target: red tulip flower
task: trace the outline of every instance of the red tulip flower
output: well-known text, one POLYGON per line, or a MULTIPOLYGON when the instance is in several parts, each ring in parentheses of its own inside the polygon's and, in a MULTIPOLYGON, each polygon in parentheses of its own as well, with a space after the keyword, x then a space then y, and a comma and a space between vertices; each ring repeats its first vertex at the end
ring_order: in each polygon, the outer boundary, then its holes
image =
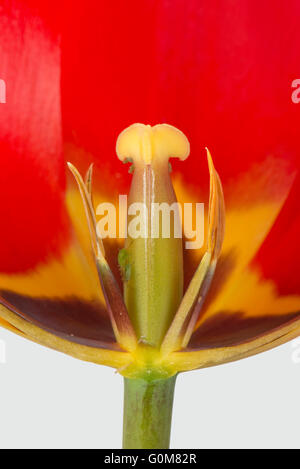
MULTIPOLYGON (((285 5, 280 1, 156 1, 66 1, 47 4, 33 0, 2 0, 0 22, 0 78, 5 85, 6 99, 0 102, 0 156, 1 162, 0 325, 25 338, 83 360, 116 368, 125 380, 124 448, 168 448, 174 384, 177 373, 234 361, 268 350, 300 335, 300 259, 299 170, 300 156, 299 121, 300 106, 292 98, 294 81, 300 78, 299 0, 291 0, 285 5), (205 237, 202 249, 186 249, 184 240, 176 237, 173 224, 169 239, 155 238, 102 239, 96 227, 100 217, 95 208, 102 202, 117 202, 119 194, 129 194, 129 203, 189 203, 205 202, 205 237), (130 175, 119 159, 133 162, 130 175), (171 176, 168 161, 172 156, 186 161, 172 160, 171 176)), ((146 225, 153 229, 151 216, 146 225)))

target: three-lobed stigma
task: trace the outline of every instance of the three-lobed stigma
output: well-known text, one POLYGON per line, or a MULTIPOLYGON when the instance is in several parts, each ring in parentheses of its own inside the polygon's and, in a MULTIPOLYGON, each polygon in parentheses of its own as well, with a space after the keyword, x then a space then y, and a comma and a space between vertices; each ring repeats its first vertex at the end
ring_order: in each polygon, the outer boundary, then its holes
POLYGON ((121 162, 130 159, 135 163, 142 162, 149 165, 155 159, 165 160, 174 157, 184 160, 189 156, 190 150, 190 145, 188 139, 179 129, 167 124, 160 124, 153 126, 138 123, 132 125, 124 130, 119 136, 117 140, 116 149, 117 154, 121 162))

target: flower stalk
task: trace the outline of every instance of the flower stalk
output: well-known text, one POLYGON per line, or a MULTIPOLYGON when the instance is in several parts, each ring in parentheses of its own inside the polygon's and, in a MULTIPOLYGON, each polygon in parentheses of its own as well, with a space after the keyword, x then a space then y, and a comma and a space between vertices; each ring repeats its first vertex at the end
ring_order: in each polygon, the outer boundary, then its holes
POLYGON ((175 381, 176 383, 176 376, 165 379, 124 379, 124 413, 123 436, 123 449, 165 449, 169 448, 175 381))

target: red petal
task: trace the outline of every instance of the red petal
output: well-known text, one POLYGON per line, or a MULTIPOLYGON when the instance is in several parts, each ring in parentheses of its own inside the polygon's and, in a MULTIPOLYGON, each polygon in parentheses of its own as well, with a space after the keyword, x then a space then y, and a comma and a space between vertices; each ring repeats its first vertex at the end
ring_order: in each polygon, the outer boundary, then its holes
POLYGON ((260 269, 265 278, 275 281, 279 293, 283 295, 295 294, 299 294, 300 290, 300 277, 299 273, 300 259, 299 239, 300 233, 300 215, 299 211, 300 189, 300 175, 298 175, 288 198, 268 237, 259 252, 254 261, 254 265, 260 269))
POLYGON ((0 78, 5 80, 7 88, 6 104, 0 104, 0 194, 1 198, 0 211, 1 227, 0 250, 0 271, 19 272, 33 267, 38 262, 43 261, 51 254, 60 252, 64 237, 67 233, 63 204, 65 180, 65 173, 61 150, 61 129, 59 79, 59 43, 54 20, 56 12, 52 5, 40 7, 39 2, 4 1, 1 6, 0 29, 0 78))
POLYGON ((114 156, 115 138, 122 129, 134 122, 156 123, 167 122, 183 130, 191 140, 191 157, 179 171, 185 170, 187 179, 199 182, 200 174, 206 172, 203 148, 207 145, 211 150, 223 182, 249 168, 249 162, 260 161, 271 155, 296 161, 300 146, 298 135, 298 109, 291 99, 291 83, 297 76, 300 46, 299 25, 300 4, 298 0, 292 0, 286 4, 272 0, 258 3, 250 0, 242 2, 215 1, 203 2, 192 0, 185 2, 180 0, 168 1, 127 2, 116 0, 112 8, 109 2, 90 1, 70 3, 72 12, 68 17, 63 42, 62 85, 65 139, 89 151, 103 168, 108 166, 118 173, 123 173, 114 156))

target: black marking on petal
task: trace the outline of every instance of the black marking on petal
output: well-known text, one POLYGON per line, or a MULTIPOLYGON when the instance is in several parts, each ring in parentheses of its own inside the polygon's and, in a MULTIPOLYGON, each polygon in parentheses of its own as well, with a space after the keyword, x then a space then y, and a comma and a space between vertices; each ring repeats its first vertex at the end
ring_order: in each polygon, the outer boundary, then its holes
POLYGON ((284 325, 292 320, 300 318, 300 311, 281 315, 266 315, 259 317, 251 317, 247 316, 242 312, 223 311, 205 320, 198 329, 192 335, 189 345, 189 349, 197 350, 211 348, 226 347, 238 345, 247 342, 270 332, 275 329, 284 325))
POLYGON ((33 324, 57 336, 68 340, 75 343, 101 348, 111 348, 115 341, 114 335, 108 315, 104 306, 96 301, 91 302, 83 301, 75 297, 47 299, 49 298, 35 298, 17 294, 11 291, 1 291, 0 296, 12 306, 12 311, 33 324))

